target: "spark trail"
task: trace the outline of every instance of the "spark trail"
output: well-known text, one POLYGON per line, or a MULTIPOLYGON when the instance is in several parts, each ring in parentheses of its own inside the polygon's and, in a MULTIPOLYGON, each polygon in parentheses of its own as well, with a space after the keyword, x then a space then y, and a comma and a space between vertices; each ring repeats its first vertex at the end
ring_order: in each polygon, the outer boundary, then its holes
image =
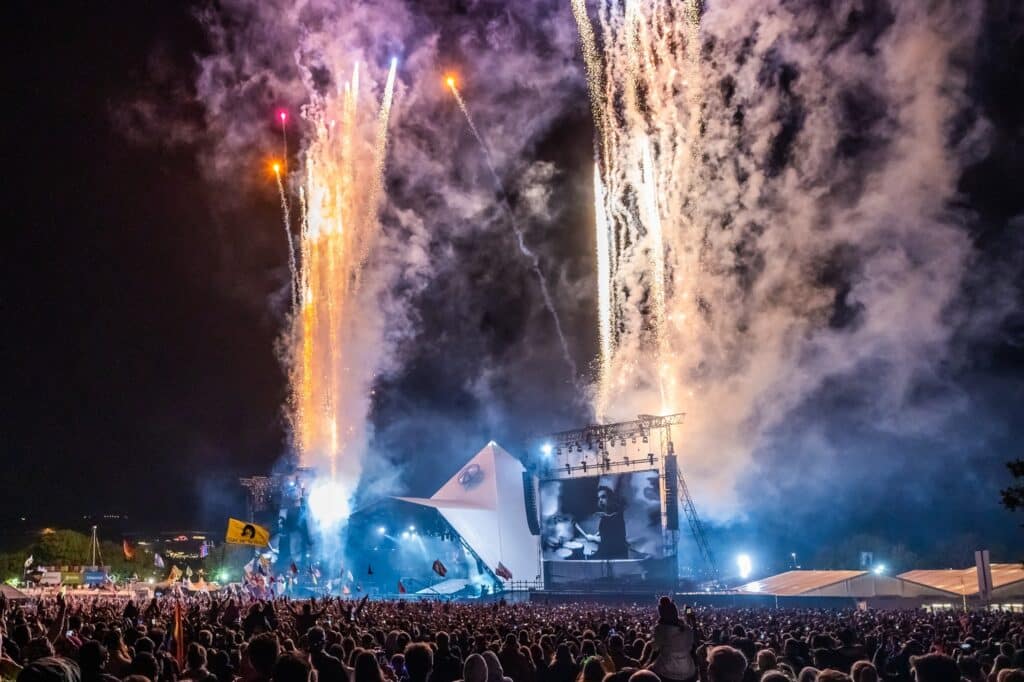
MULTIPOLYGON (((302 168, 299 189, 301 212, 298 263, 294 271, 297 299, 290 336, 290 414, 300 465, 317 470, 316 496, 321 522, 347 519, 348 502, 357 485, 368 440, 367 419, 372 383, 378 360, 382 322, 374 300, 377 286, 365 271, 380 232, 378 214, 384 187, 383 176, 387 146, 387 131, 395 85, 396 61, 391 61, 377 112, 358 106, 368 93, 361 91, 359 63, 351 65, 351 75, 332 92, 314 94, 302 112, 312 131, 301 153, 302 168)), ((286 223, 291 221, 279 165, 275 167, 286 223)))
MULTIPOLYGON (((595 417, 613 421, 641 413, 686 412, 680 435, 692 474, 713 513, 724 518, 742 511, 737 487, 757 470, 754 452, 780 447, 775 439, 823 392, 871 390, 871 406, 859 418, 903 429, 900 410, 914 410, 909 396, 938 375, 954 334, 944 312, 955 308, 972 253, 953 203, 964 153, 947 135, 965 106, 969 64, 982 20, 976 4, 936 0, 923 15, 910 3, 895 3, 882 31, 869 21, 853 37, 844 11, 812 0, 742 0, 707 4, 700 0, 602 1, 569 0, 577 23, 595 123, 595 211, 597 288, 601 369, 594 396, 595 417), (850 110, 880 112, 870 120, 852 120, 850 110), (885 150, 866 143, 847 144, 851 140, 886 140, 885 150)), ((788 441, 806 439, 804 461, 815 467, 821 449, 812 433, 788 441)))
POLYGON ((294 305, 298 305, 299 289, 299 283, 296 253, 290 227, 291 220, 289 206, 282 179, 280 164, 275 162, 272 166, 280 196, 283 224, 288 247, 291 297, 294 305))
POLYGON ((570 352, 567 340, 564 334, 560 319, 549 291, 540 263, 539 257, 526 245, 524 233, 519 227, 508 199, 508 195, 494 165, 489 148, 475 124, 453 78, 449 77, 445 81, 456 100, 473 135, 481 149, 486 164, 501 198, 501 202, 514 233, 520 253, 529 260, 536 277, 545 305, 553 321, 560 344, 564 359, 571 373, 571 378, 574 383, 577 375, 577 368, 570 352))

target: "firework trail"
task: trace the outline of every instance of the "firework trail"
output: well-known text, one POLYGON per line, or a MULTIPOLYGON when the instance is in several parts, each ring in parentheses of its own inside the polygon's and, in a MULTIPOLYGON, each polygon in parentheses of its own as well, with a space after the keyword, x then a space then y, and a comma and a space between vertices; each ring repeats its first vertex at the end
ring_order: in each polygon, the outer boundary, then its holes
POLYGON ((457 87, 454 78, 449 77, 446 82, 456 100, 473 135, 481 149, 487 166, 501 198, 501 203, 506 213, 516 238, 520 253, 529 260, 537 280, 545 306, 553 320, 565 362, 570 369, 572 381, 576 380, 577 368, 573 359, 556 309, 541 268, 539 257, 525 244, 525 235, 519 227, 508 199, 507 193, 494 165, 488 146, 479 132, 457 87))
POLYGON ((959 218, 947 211, 956 190, 959 163, 946 134, 962 104, 963 55, 973 49, 980 19, 970 3, 938 0, 925 16, 906 3, 895 5, 883 35, 847 36, 846 14, 811 0, 738 0, 722 3, 616 0, 596 3, 590 17, 585 0, 570 0, 578 27, 595 126, 595 229, 600 358, 593 408, 598 418, 615 420, 641 413, 687 412, 681 431, 699 487, 714 491, 709 507, 727 517, 738 511, 737 482, 752 469, 753 453, 826 385, 862 384, 873 370, 874 388, 892 409, 876 418, 894 420, 916 381, 935 374, 935 360, 948 350, 942 311, 954 305, 967 258, 959 218), (877 120, 852 122, 849 113, 861 107, 884 113, 877 120), (884 154, 866 144, 845 146, 850 138, 888 141, 884 154), (949 282, 936 297, 912 294, 938 281, 949 282), (853 322, 836 322, 847 311, 853 322))
POLYGON ((293 305, 297 306, 299 297, 299 282, 295 248, 291 232, 290 221, 291 223, 289 206, 281 174, 281 165, 275 162, 272 166, 280 196, 283 224, 288 247, 291 296, 293 305))
MULTIPOLYGON (((365 268, 379 234, 378 210, 382 199, 388 123, 394 94, 397 61, 391 61, 376 115, 361 111, 360 71, 358 62, 336 92, 313 95, 302 113, 312 131, 301 153, 302 177, 299 188, 301 215, 298 255, 289 241, 296 302, 290 338, 290 414, 300 465, 317 470, 319 478, 309 500, 320 522, 331 526, 347 517, 347 504, 357 484, 367 440, 366 420, 380 330, 378 318, 366 312, 373 308, 375 290, 365 282, 365 268)), ((285 223, 290 224, 289 207, 279 164, 274 165, 285 223)))

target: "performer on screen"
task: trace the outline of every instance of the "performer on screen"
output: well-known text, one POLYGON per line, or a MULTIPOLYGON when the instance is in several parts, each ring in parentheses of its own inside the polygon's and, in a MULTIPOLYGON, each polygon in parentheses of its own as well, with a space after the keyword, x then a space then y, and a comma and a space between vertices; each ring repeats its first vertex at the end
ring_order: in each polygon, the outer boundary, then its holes
POLYGON ((623 559, 628 558, 628 545, 626 537, 625 523, 618 497, 610 487, 601 485, 597 492, 598 520, 598 529, 596 534, 583 534, 588 541, 598 544, 598 548, 589 558, 596 559, 623 559))

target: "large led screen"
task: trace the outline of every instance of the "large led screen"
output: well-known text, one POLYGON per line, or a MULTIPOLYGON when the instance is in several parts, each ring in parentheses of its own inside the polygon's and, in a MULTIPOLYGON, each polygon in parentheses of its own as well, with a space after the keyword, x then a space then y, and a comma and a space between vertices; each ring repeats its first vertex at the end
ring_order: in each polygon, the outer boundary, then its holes
POLYGON ((540 488, 543 552, 544 560, 614 560, 660 558, 664 552, 661 524, 661 499, 659 489, 659 476, 656 469, 578 478, 541 481, 540 488))

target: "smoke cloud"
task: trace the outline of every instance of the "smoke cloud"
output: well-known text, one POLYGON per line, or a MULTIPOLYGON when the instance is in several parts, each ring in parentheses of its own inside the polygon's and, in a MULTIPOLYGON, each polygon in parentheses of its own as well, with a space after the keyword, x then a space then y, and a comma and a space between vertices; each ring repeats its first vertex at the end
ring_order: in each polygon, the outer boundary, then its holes
MULTIPOLYGON (((663 225, 668 262, 667 311, 685 319, 669 337, 678 410, 688 413, 676 446, 700 509, 725 522, 756 510, 783 508, 810 485, 849 480, 852 497, 870 479, 898 475, 977 406, 957 378, 964 347, 1003 322, 1017 295, 1008 275, 981 276, 959 185, 964 170, 989 153, 990 124, 971 107, 970 81, 983 20, 978 3, 797 2, 744 0, 707 4, 700 21, 691 81, 679 87, 680 74, 666 74, 687 97, 652 135, 663 141, 686 130, 670 177, 685 179, 657 197, 663 210, 686 219, 663 225), (979 301, 969 293, 981 286, 1005 293, 979 301)), ((590 108, 578 35, 568 1, 465 3, 457 13, 441 2, 290 0, 228 0, 203 17, 214 49, 201 59, 197 87, 212 140, 205 169, 218 178, 249 174, 266 152, 278 148, 271 114, 277 106, 297 107, 339 79, 332 65, 359 61, 378 85, 392 55, 400 59, 379 240, 367 266, 375 296, 365 304, 365 323, 376 330, 364 360, 372 367, 372 396, 360 409, 368 423, 363 467, 364 499, 396 488, 426 495, 489 439, 520 446, 531 436, 592 419, 589 394, 566 379, 556 334, 527 261, 520 254, 483 157, 443 80, 453 72, 493 156, 530 249, 538 255, 579 367, 586 367, 598 350, 592 216, 590 108)), ((644 320, 649 274, 642 260, 622 273, 635 305, 618 330, 621 387, 609 392, 603 415, 620 419, 660 410, 659 369, 642 362, 651 340, 644 320)))

